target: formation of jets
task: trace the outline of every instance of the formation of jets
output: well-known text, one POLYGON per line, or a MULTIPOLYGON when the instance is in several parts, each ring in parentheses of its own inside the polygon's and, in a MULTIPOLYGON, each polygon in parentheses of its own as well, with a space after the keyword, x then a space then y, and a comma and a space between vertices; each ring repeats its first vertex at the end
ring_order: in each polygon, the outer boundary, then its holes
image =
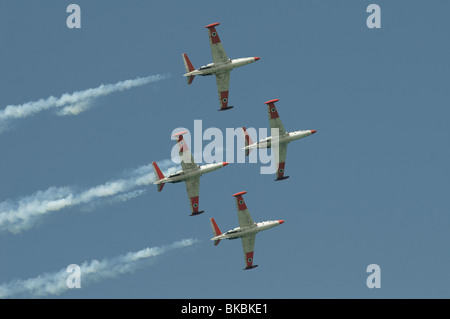
MULTIPOLYGON (((216 29, 219 23, 214 23, 204 26, 208 31, 213 62, 195 70, 186 53, 181 54, 185 65, 188 86, 192 83, 196 75, 206 76, 215 74, 220 105, 219 111, 227 110, 234 107, 228 105, 230 73, 233 69, 259 60, 259 57, 253 57, 233 59, 229 59, 224 49, 216 29)), ((205 212, 199 209, 199 194, 200 178, 203 174, 212 172, 229 164, 226 162, 201 165, 196 164, 183 136, 187 131, 176 134, 182 170, 165 177, 156 162, 152 162, 156 179, 155 183, 159 192, 163 189, 165 183, 172 183, 185 182, 191 210, 191 216, 195 216, 205 212)), ((264 148, 275 148, 276 182, 290 177, 284 175, 287 149, 289 143, 316 133, 316 130, 302 130, 290 132, 286 132, 279 116, 275 103, 279 101, 278 98, 265 102, 268 108, 269 122, 272 135, 255 143, 251 139, 245 127, 242 127, 245 143, 244 152, 248 156, 253 149, 264 148)), ((222 234, 214 218, 210 219, 214 236, 212 239, 216 247, 222 239, 232 239, 241 238, 245 262, 245 269, 252 269, 256 267, 253 263, 254 248, 256 235, 259 232, 283 224, 284 220, 267 221, 255 223, 252 218, 242 196, 247 192, 240 192, 233 195, 235 197, 239 226, 222 234)))

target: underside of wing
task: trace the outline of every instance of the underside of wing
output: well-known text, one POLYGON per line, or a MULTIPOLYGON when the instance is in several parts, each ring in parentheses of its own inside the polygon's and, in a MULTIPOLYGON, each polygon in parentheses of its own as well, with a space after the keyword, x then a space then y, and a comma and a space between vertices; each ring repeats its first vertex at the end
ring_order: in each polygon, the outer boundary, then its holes
POLYGON ((243 198, 243 195, 247 192, 241 192, 233 195, 236 199, 236 205, 239 224, 240 227, 243 228, 249 227, 254 225, 254 223, 245 202, 243 198))
POLYGON ((197 215, 202 213, 205 211, 199 211, 199 190, 200 178, 198 175, 198 177, 186 180, 185 183, 191 209, 191 215, 197 215))
POLYGON ((216 64, 230 61, 224 49, 218 34, 215 27, 220 24, 218 23, 214 23, 204 27, 208 29, 209 38, 213 62, 216 64))
POLYGON ((195 169, 198 167, 194 160, 194 159, 188 147, 186 142, 183 137, 184 132, 179 132, 181 133, 174 134, 174 136, 178 136, 177 144, 179 148, 179 153, 181 164, 183 170, 188 170, 195 169))
POLYGON ((256 234, 252 235, 241 237, 244 256, 246 267, 245 269, 251 269, 257 267, 257 265, 253 265, 253 259, 255 242, 256 234))
MULTIPOLYGON (((264 103, 267 104, 268 110, 270 128, 273 129, 278 129, 278 133, 280 137, 281 136, 286 134, 286 132, 280 118, 278 114, 277 109, 275 106, 275 102, 280 101, 277 99, 273 100, 271 100, 264 103)), ((277 130, 272 130, 272 136, 276 135, 277 130)))
POLYGON ((230 71, 226 71, 228 72, 219 73, 215 74, 217 86, 220 105, 221 109, 219 110, 226 110, 232 108, 232 106, 228 106, 229 85, 230 79, 230 71))
POLYGON ((285 164, 288 144, 287 143, 283 143, 272 147, 274 155, 275 163, 277 170, 276 175, 277 173, 277 179, 275 180, 282 180, 288 178, 288 176, 284 176, 285 170, 285 164))
POLYGON ((211 44, 211 50, 213 62, 217 64, 218 63, 224 63, 229 61, 230 60, 227 55, 221 43, 216 43, 218 44, 211 44))

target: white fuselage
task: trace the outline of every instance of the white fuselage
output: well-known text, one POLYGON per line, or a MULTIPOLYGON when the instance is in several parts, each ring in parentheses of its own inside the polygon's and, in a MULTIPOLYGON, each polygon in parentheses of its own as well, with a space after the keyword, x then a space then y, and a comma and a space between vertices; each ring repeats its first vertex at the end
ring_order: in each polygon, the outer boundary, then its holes
POLYGON ((279 220, 274 220, 272 221, 267 221, 256 223, 250 226, 246 227, 237 227, 211 239, 211 240, 234 239, 246 236, 255 234, 261 231, 269 229, 279 225, 285 221, 279 220))
POLYGON ((169 183, 176 183, 184 181, 191 178, 195 178, 223 167, 227 165, 223 163, 212 163, 214 164, 197 165, 197 167, 192 169, 186 170, 181 170, 174 173, 154 183, 156 184, 169 183))
MULTIPOLYGON (((291 142, 308 136, 312 134, 314 134, 309 130, 298 130, 300 131, 288 132, 284 135, 280 135, 278 139, 278 143, 279 145, 283 144, 287 144, 291 142)), ((244 149, 250 149, 248 150, 260 148, 261 149, 267 148, 271 148, 274 143, 275 143, 275 139, 271 136, 257 142, 244 147, 244 149)))
POLYGON ((220 63, 211 63, 201 67, 198 69, 185 74, 183 76, 193 76, 197 75, 206 76, 224 72, 228 72, 235 68, 243 66, 251 63, 256 61, 254 57, 250 57, 246 58, 231 59, 228 61, 220 63))

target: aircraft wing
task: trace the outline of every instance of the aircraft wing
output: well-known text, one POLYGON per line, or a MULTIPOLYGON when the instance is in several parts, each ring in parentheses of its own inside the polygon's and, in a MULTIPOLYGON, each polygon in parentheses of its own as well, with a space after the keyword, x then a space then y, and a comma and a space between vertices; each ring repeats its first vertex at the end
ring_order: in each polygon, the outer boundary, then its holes
POLYGON ((215 74, 219 98, 221 109, 221 110, 225 110, 232 107, 228 107, 229 81, 230 83, 230 71, 226 72, 220 73, 215 74))
POLYGON ((200 176, 194 178, 186 180, 185 183, 191 209, 191 215, 196 215, 201 213, 204 211, 199 211, 199 192, 200 176))
MULTIPOLYGON (((264 103, 267 104, 268 108, 269 121, 271 129, 273 129, 278 128, 278 132, 279 136, 281 136, 286 134, 286 132, 277 111, 277 109, 275 106, 275 102, 276 102, 280 101, 276 99, 268 101, 264 103)), ((272 133, 273 137, 275 133, 272 133)))
POLYGON ((229 61, 229 59, 224 49, 218 34, 215 28, 220 23, 214 23, 206 26, 204 27, 208 29, 209 38, 213 62, 216 64, 219 63, 223 63, 229 61))
POLYGON ((256 234, 252 234, 252 235, 241 237, 244 256, 246 267, 245 269, 250 269, 255 267, 258 265, 253 265, 253 261, 254 249, 256 234))
MULTIPOLYGON (((277 168, 277 180, 281 180, 287 178, 287 177, 288 176, 284 177, 285 168, 285 164, 288 144, 286 143, 281 143, 283 144, 279 144, 278 149, 279 149, 278 153, 278 157, 275 153, 274 156, 275 160, 275 164, 277 168)), ((276 148, 276 147, 272 148, 275 152, 276 148)))
POLYGON ((233 195, 236 199, 236 204, 238 217, 239 225, 242 228, 253 226, 254 224, 253 220, 246 205, 242 195, 246 193, 247 192, 241 192, 233 195))
POLYGON ((194 169, 198 167, 194 160, 194 159, 183 137, 184 132, 179 132, 181 133, 174 134, 174 136, 178 136, 177 144, 179 148, 179 154, 181 162, 182 168, 183 170, 187 170, 194 169))

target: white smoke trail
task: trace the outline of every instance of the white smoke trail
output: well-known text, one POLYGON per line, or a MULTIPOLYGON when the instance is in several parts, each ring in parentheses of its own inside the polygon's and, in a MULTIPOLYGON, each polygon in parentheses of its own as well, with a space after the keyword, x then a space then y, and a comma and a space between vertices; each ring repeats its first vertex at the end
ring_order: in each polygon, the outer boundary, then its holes
MULTIPOLYGON (((146 248, 136 252, 132 252, 109 259, 103 259, 102 261, 94 260, 90 262, 84 262, 80 267, 80 277, 81 289, 94 282, 110 278, 114 278, 122 274, 132 272, 148 264, 149 260, 153 261, 156 257, 172 250, 188 247, 198 242, 198 239, 184 239, 165 246, 146 248)), ((6 284, 0 285, 0 298, 9 298, 18 295, 23 296, 23 295, 35 297, 44 297, 52 295, 59 295, 69 290, 67 282, 71 274, 67 272, 67 269, 62 269, 56 272, 43 274, 36 277, 25 280, 15 280, 6 284)))
POLYGON ((116 195, 112 197, 104 198, 99 199, 88 204, 82 207, 81 210, 86 212, 90 212, 100 207, 102 207, 106 205, 111 205, 127 201, 142 195, 147 191, 144 189, 138 189, 122 194, 116 195))
POLYGON ((56 113, 59 115, 76 115, 90 108, 94 99, 99 97, 108 95, 113 93, 130 89, 136 87, 163 80, 169 78, 170 74, 158 74, 145 77, 122 81, 112 84, 102 84, 97 87, 75 92, 70 94, 66 93, 59 97, 50 96, 49 98, 36 101, 32 101, 19 105, 9 105, 0 111, 0 133, 6 130, 8 124, 11 120, 28 117, 45 110, 53 108, 62 108, 56 113))
MULTIPOLYGON (((155 181, 152 165, 148 164, 125 173, 126 177, 109 181, 103 184, 95 186, 85 190, 77 191, 72 187, 51 187, 44 191, 39 191, 31 195, 22 198, 15 202, 10 200, 0 202, 0 231, 8 231, 12 233, 18 233, 31 228, 44 216, 50 213, 78 205, 92 203, 97 204, 93 201, 104 201, 100 204, 106 204, 122 202, 141 195, 143 192, 138 190, 134 190, 135 188, 149 185, 155 181)), ((175 164, 170 160, 163 160, 159 165, 165 175, 174 172, 180 168, 179 164, 175 164)))

